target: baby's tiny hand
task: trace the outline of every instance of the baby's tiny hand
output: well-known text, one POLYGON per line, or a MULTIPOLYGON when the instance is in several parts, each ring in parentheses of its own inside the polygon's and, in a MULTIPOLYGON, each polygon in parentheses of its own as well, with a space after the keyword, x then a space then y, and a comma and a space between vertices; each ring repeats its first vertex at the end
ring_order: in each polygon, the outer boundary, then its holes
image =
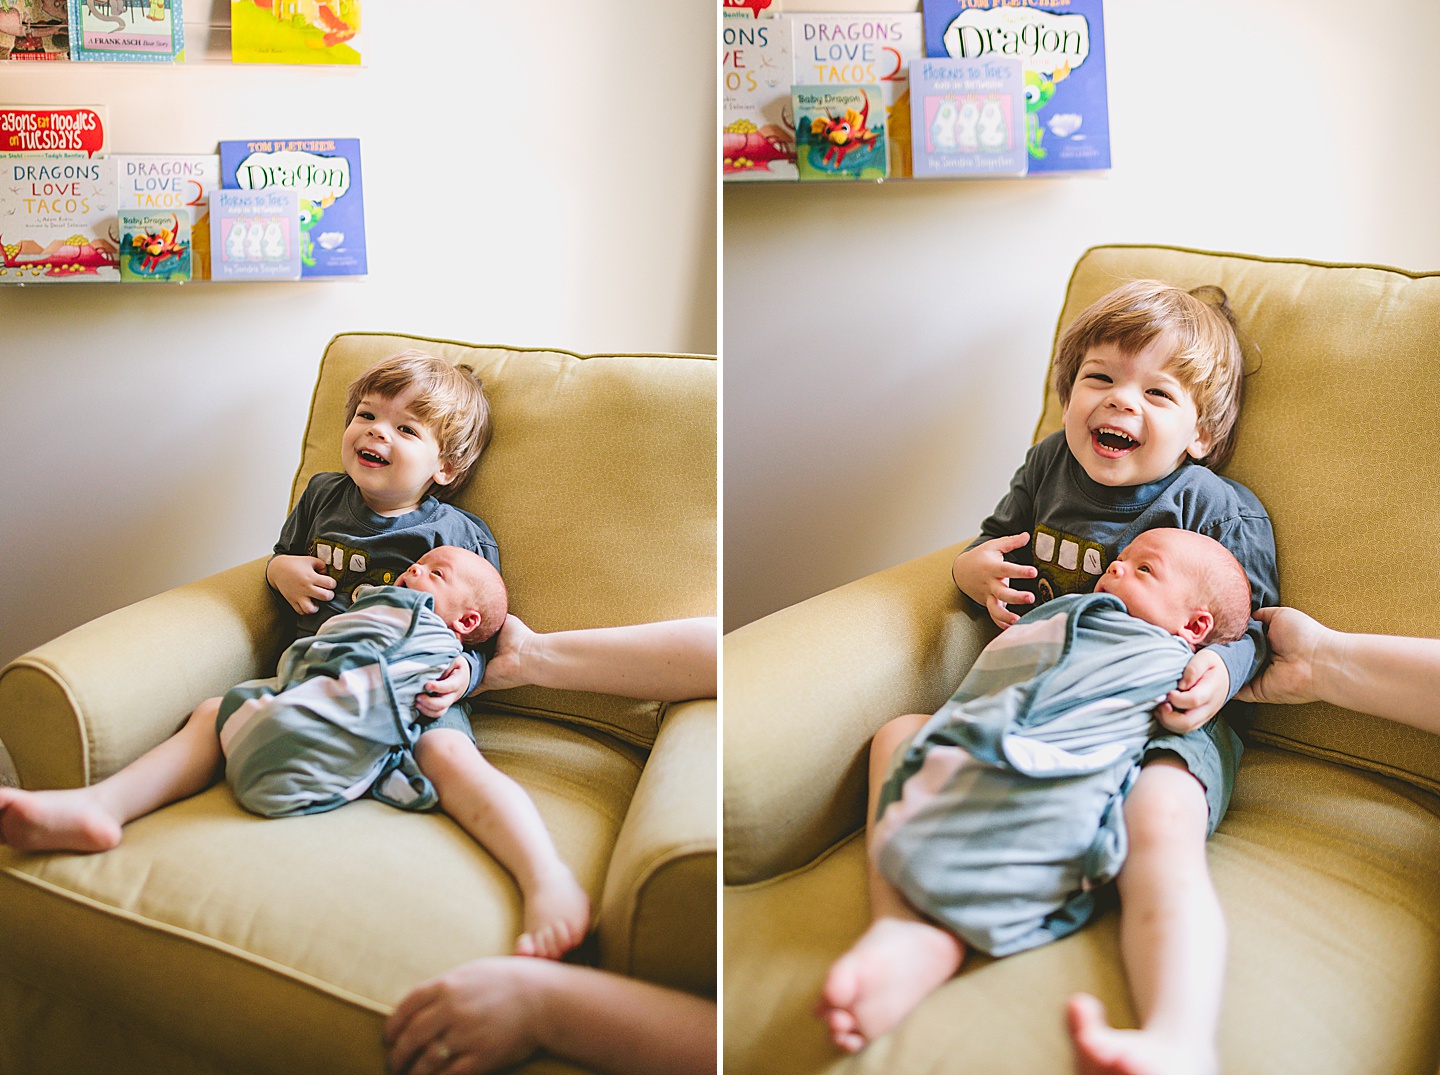
POLYGON ((1229 674, 1222 658, 1211 648, 1197 651, 1187 665, 1176 689, 1170 692, 1166 700, 1155 712, 1156 718, 1169 730, 1178 734, 1184 734, 1197 729, 1210 720, 1226 702, 1229 691, 1229 674))
POLYGON ((469 683, 469 666, 463 657, 457 657, 439 679, 426 683, 416 699, 416 708, 424 716, 431 718, 439 717, 462 696, 469 683))

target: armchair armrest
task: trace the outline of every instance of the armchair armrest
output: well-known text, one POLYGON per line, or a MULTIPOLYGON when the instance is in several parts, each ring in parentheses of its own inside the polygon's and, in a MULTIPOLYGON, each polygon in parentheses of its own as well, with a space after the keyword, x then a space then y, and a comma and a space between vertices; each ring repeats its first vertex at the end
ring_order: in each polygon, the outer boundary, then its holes
POLYGON ((111 612, 25 654, 0 670, 0 736, 11 756, 22 785, 31 788, 77 787, 103 779, 173 733, 199 701, 224 692, 239 681, 272 673, 284 611, 264 580, 266 557, 111 612))
POLYGON ((716 824, 717 704, 713 698, 670 705, 618 835, 598 915, 602 965, 606 969, 711 997, 716 992, 716 935, 717 837, 716 824))
POLYGON ((959 545, 943 549, 820 595, 731 632, 724 642, 724 759, 725 871, 727 884, 755 883, 803 866, 865 823, 868 742, 886 721, 903 713, 936 711, 997 629, 957 591, 949 572, 959 545))

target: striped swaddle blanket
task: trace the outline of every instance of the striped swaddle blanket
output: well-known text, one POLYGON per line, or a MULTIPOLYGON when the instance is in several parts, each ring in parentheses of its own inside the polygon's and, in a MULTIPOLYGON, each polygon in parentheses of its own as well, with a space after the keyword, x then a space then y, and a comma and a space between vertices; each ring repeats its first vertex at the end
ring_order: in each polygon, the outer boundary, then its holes
POLYGON ((406 809, 428 809, 437 802, 433 787, 419 770, 412 749, 421 729, 413 702, 424 684, 438 677, 461 651, 459 639, 434 612, 430 594, 392 586, 361 586, 350 609, 327 620, 315 635, 295 641, 282 656, 276 677, 239 684, 223 697, 216 726, 226 760, 226 775, 242 807, 268 818, 327 811, 366 794, 406 809))
POLYGON ((876 867, 917 909, 945 926, 970 945, 997 957, 1037 946, 1077 930, 1094 912, 1094 888, 1116 876, 1127 852, 1121 803, 1137 775, 1146 742, 1159 727, 1150 714, 1178 681, 1193 653, 1179 638, 1127 614, 1120 599, 1104 594, 1063 595, 1028 613, 989 644, 955 693, 896 757, 879 799, 871 848, 876 867))

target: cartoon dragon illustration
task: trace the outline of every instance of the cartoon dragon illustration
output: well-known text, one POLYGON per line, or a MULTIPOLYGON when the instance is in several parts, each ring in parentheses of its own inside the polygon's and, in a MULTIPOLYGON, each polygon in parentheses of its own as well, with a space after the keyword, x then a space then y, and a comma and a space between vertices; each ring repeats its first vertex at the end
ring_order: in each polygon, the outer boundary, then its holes
MULTIPOLYGON (((131 245, 145 254, 138 269, 143 273, 153 273, 170 257, 182 257, 187 250, 183 244, 177 243, 176 238, 179 231, 178 218, 172 213, 172 227, 159 229, 156 233, 134 235, 131 240, 131 245)), ((139 255, 132 253, 132 257, 139 255)))
POLYGON ((1037 114, 1053 98, 1056 84, 1068 76, 1070 69, 1068 63, 1059 68, 1052 77, 1047 78, 1044 74, 1027 69, 1024 74, 1025 90, 1027 150, 1032 158, 1041 159, 1047 156, 1047 151, 1042 147, 1043 131, 1037 114))
POLYGON ((867 96, 863 112, 847 109, 843 117, 829 115, 814 118, 811 123, 812 135, 829 143, 822 158, 822 164, 839 169, 846 156, 856 149, 873 145, 878 137, 877 132, 868 129, 869 100, 867 96))

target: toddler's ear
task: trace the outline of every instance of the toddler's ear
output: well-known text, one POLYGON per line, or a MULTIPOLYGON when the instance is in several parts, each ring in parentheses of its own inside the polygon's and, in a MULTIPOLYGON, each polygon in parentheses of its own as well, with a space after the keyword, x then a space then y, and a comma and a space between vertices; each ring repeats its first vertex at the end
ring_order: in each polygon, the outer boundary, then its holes
POLYGON ((1212 445, 1212 439, 1209 433, 1197 429, 1196 435, 1186 450, 1188 455, 1193 459, 1198 460, 1202 459, 1210 452, 1212 445))

